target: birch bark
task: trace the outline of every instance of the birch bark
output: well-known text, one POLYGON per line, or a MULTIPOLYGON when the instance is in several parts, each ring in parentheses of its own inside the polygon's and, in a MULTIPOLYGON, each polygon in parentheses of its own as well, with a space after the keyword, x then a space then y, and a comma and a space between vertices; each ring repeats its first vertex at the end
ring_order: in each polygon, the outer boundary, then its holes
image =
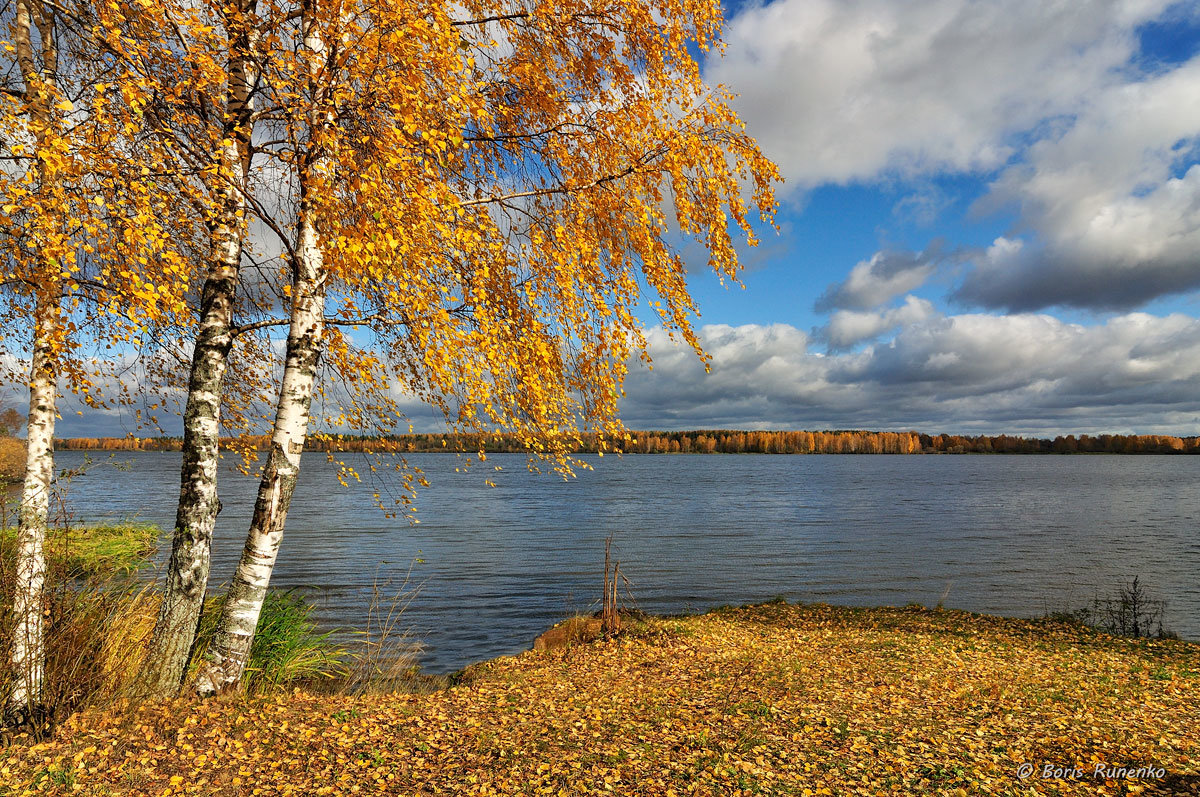
POLYGON ((321 353, 324 330, 323 316, 325 287, 321 276, 322 258, 315 229, 310 220, 302 219, 295 266, 294 297, 284 373, 277 405, 270 452, 262 476, 247 540, 225 603, 218 629, 205 655, 196 689, 199 694, 208 696, 237 686, 244 672, 261 610, 283 535, 286 518, 299 472, 308 428, 315 375, 321 353))
POLYGON ((62 194, 50 170, 42 168, 42 156, 57 121, 52 106, 57 97, 57 56, 53 14, 36 0, 18 0, 15 7, 14 42, 29 110, 29 122, 37 148, 38 189, 43 195, 43 213, 34 227, 40 284, 36 290, 27 423, 27 454, 22 496, 18 514, 18 533, 15 565, 11 662, 14 682, 4 704, 4 724, 18 726, 39 723, 43 712, 42 691, 45 667, 44 591, 46 568, 44 551, 53 469, 53 435, 55 430, 57 389, 54 363, 61 311, 58 298, 62 289, 62 267, 45 239, 62 235, 56 211, 62 194), (33 28, 37 26, 41 60, 40 68, 35 59, 33 28))
POLYGON ((243 247, 246 176, 256 75, 249 47, 253 37, 245 27, 255 12, 255 0, 238 0, 236 14, 241 34, 231 36, 230 66, 225 135, 220 164, 225 180, 217 189, 218 214, 210 235, 210 264, 202 292, 199 327, 192 358, 185 412, 180 494, 164 593, 143 673, 143 687, 150 696, 174 697, 181 687, 193 645, 209 577, 211 542, 219 506, 217 487, 221 401, 227 363, 234 336, 233 325, 234 304, 239 281, 243 247))
POLYGON ((52 345, 57 332, 58 312, 57 301, 46 299, 38 302, 38 326, 33 348, 28 419, 26 469, 19 513, 13 610, 12 670, 15 680, 5 708, 6 724, 19 726, 39 722, 42 710, 42 688, 45 664, 44 633, 44 588, 46 569, 44 550, 53 466, 53 436, 55 427, 57 390, 52 354, 52 345))
POLYGON ((315 378, 324 340, 325 268, 318 228, 317 182, 325 165, 315 131, 331 122, 320 109, 318 77, 325 50, 317 28, 316 0, 307 0, 302 7, 304 42, 310 64, 308 95, 313 103, 309 116, 309 148, 300 165, 300 198, 292 282, 292 301, 284 371, 273 425, 271 449, 262 475, 247 540, 225 602, 218 628, 205 654, 196 687, 198 694, 209 696, 238 687, 244 673, 265 596, 283 536, 287 514, 298 477, 308 429, 315 378))
POLYGON ((193 354, 185 412, 180 494, 163 598, 147 656, 143 685, 149 695, 167 698, 177 694, 182 683, 205 596, 210 566, 211 541, 219 505, 217 490, 221 396, 229 352, 233 341, 232 314, 241 261, 241 238, 236 219, 226 217, 214 230, 211 237, 212 263, 203 289, 200 326, 193 354))

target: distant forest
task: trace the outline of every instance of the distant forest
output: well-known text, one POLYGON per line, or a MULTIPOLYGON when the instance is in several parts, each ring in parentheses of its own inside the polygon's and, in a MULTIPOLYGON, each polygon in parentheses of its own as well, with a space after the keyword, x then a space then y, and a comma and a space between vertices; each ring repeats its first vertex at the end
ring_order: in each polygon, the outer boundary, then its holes
MULTIPOLYGON (((649 431, 629 433, 629 440, 615 447, 627 453, 676 453, 861 454, 1187 454, 1200 453, 1200 438, 1157 435, 1069 435, 1048 439, 1026 438, 1006 435, 992 436, 931 435, 915 432, 880 432, 849 430, 821 431, 768 431, 698 430, 674 432, 649 431)), ((406 453, 455 451, 522 452, 526 450, 515 438, 505 435, 410 434, 385 437, 310 436, 306 451, 347 452, 364 451, 406 453)), ((69 450, 122 450, 175 451, 181 449, 181 439, 172 437, 138 438, 75 438, 57 441, 58 448, 69 450)), ((223 440, 223 447, 267 449, 270 441, 266 435, 223 440)), ((595 440, 579 449, 578 453, 596 452, 595 440)))

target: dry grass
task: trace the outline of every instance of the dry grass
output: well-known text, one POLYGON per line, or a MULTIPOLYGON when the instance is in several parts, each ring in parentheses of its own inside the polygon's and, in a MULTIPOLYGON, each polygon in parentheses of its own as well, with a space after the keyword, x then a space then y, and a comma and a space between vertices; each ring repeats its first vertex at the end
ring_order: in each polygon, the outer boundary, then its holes
MULTIPOLYGON (((135 684, 154 617, 151 611, 157 604, 144 587, 126 580, 111 580, 102 584, 96 583, 85 589, 59 587, 48 591, 46 605, 46 660, 43 701, 50 711, 50 721, 57 721, 84 707, 109 707, 124 697, 135 684)), ((4 621, 0 626, 0 649, 7 651, 11 632, 11 595, 6 584, 0 592, 0 611, 4 611, 4 621)), ((0 693, 7 694, 12 675, 7 658, 0 660, 0 693)))
POLYGON ((1186 794, 1200 782, 1200 645, 1176 641, 1115 639, 1078 626, 911 609, 862 610, 771 604, 688 618, 643 620, 631 634, 559 650, 500 659, 469 669, 458 686, 427 695, 323 696, 307 693, 144 706, 127 721, 105 712, 87 712, 68 721, 50 741, 0 750, 0 772, 13 794, 155 795, 174 794, 596 794, 999 795, 1186 794), (1096 764, 1154 766, 1162 777, 1105 779, 1091 777, 1096 764), (1084 775, 1042 779, 1043 766, 1078 767, 1084 775), (1019 778, 1022 763, 1036 767, 1033 777, 1019 778))
MULTIPOLYGON (((46 651, 43 703, 48 707, 50 723, 62 721, 73 712, 87 708, 112 710, 138 697, 139 677, 162 598, 144 581, 132 576, 152 555, 160 533, 157 527, 124 523, 114 526, 51 530, 47 538, 46 651)), ((346 652, 317 630, 311 608, 298 593, 271 591, 265 601, 243 685, 247 692, 269 691, 344 674, 346 652)), ((12 580, 0 577, 0 652, 8 653, 12 629, 12 580)), ((221 608, 220 595, 206 600, 197 646, 202 650, 214 631, 221 608)), ((0 572, 8 574, 14 571, 15 530, 0 530, 0 572)), ((7 656, 0 654, 0 695, 7 695, 12 679, 7 656)))
POLYGON ((0 435, 0 488, 6 483, 15 483, 20 481, 24 475, 26 452, 25 445, 23 440, 5 435, 0 435))
MULTIPOLYGON (((145 584, 132 579, 132 574, 153 553, 160 531, 155 527, 135 523, 101 527, 53 528, 48 533, 45 548, 47 559, 47 586, 45 594, 46 663, 43 702, 50 710, 49 720, 57 722, 79 708, 112 706, 136 681, 158 600, 148 593, 145 584)), ((15 528, 8 527, 0 531, 0 596, 0 651, 8 652, 12 630, 12 580, 7 576, 15 570, 15 528)), ((0 659, 0 694, 7 694, 12 675, 6 655, 0 659)))

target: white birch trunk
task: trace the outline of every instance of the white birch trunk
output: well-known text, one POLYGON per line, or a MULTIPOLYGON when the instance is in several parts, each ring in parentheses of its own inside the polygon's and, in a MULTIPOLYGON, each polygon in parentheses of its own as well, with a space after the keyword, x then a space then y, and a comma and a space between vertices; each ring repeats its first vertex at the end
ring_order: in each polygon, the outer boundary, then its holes
POLYGON ((209 574, 211 541, 219 508, 217 488, 221 400, 223 381, 232 342, 232 312, 241 259, 241 238, 235 217, 214 228, 211 242, 213 263, 203 289, 200 327, 193 354, 184 419, 183 456, 179 502, 163 598, 143 671, 143 685, 148 695, 166 698, 175 696, 181 688, 206 592, 209 574))
MULTIPOLYGON (((249 659, 254 635, 283 536, 286 518, 298 477, 308 429, 316 371, 323 348, 324 331, 325 271, 317 223, 317 204, 312 196, 313 178, 325 167, 321 156, 311 151, 300 167, 300 201, 292 285, 292 302, 284 372, 273 427, 271 449, 263 473, 247 538, 216 632, 205 654, 195 689, 201 696, 209 696, 238 687, 249 659)), ((325 51, 314 21, 315 0, 303 5, 304 42, 310 56, 309 91, 315 102, 309 119, 310 131, 330 121, 317 110, 319 59, 325 51)))
MULTIPOLYGON (((45 669, 44 593, 46 570, 44 547, 49 513, 57 391, 54 356, 59 321, 61 284, 60 265, 40 252, 34 252, 44 283, 36 289, 27 424, 27 447, 25 475, 19 512, 12 615, 13 640, 10 658, 14 684, 4 701, 3 724, 13 726, 40 725, 45 709, 42 692, 45 669)), ((35 0, 17 0, 15 11, 14 42, 39 153, 45 145, 45 138, 56 121, 50 105, 56 92, 57 51, 54 39, 54 18, 35 0), (41 69, 35 61, 33 29, 36 25, 40 39, 41 69)), ((45 174, 40 174, 39 187, 51 205, 60 198, 57 185, 47 185, 45 174)), ((53 232, 54 222, 46 219, 45 228, 53 232)))
MULTIPOLYGON (((142 686, 147 695, 168 698, 177 696, 185 676, 208 584, 212 537, 220 504, 217 491, 220 421, 223 381, 233 340, 233 307, 239 280, 243 246, 243 221, 247 142, 251 139, 252 93, 257 78, 249 51, 254 33, 245 30, 232 38, 227 106, 226 143, 221 155, 229 182, 219 187, 220 215, 210 235, 210 264, 202 295, 200 323, 192 359, 184 421, 183 459, 179 502, 163 599, 143 670, 142 686)), ((255 0, 238 0, 238 17, 253 16, 255 0)))
POLYGON ((40 723, 44 709, 42 691, 45 663, 44 634, 44 589, 46 570, 44 547, 48 518, 51 480, 53 473, 53 436, 55 427, 57 390, 51 350, 56 329, 58 309, 54 299, 38 302, 38 325, 33 348, 28 419, 26 470, 19 513, 13 610, 13 635, 11 659, 14 682, 5 707, 6 724, 18 726, 40 723))

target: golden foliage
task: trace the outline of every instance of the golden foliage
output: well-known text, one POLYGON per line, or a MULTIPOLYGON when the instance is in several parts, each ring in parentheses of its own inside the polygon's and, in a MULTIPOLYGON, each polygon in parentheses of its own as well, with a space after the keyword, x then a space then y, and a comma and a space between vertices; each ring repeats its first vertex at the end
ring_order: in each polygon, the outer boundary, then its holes
MULTIPOLYGON (((647 302, 666 327, 698 350, 681 249, 688 239, 698 241, 721 279, 738 278, 737 238, 754 243, 753 220, 770 221, 778 172, 745 132, 724 89, 704 83, 695 54, 720 46, 721 5, 703 0, 644 0, 598 5, 588 0, 532 0, 518 4, 342 1, 303 6, 289 2, 215 4, 170 2, 85 4, 90 26, 64 37, 74 47, 60 72, 71 85, 6 98, 0 123, 6 141, 27 141, 37 118, 47 118, 14 156, 29 168, 0 176, 6 207, 0 234, 10 258, 8 309, 16 319, 40 296, 43 316, 62 315, 55 355, 71 385, 92 402, 130 401, 135 380, 109 379, 119 395, 102 395, 95 369, 117 375, 137 352, 157 393, 136 411, 152 429, 184 383, 211 233, 234 245, 254 218, 279 234, 286 251, 298 206, 317 220, 329 321, 318 410, 338 430, 384 434, 404 425, 395 395, 410 393, 438 407, 457 431, 505 431, 563 468, 585 433, 620 440, 617 404, 630 356, 648 358, 636 308, 647 302), (256 87, 253 111, 232 94, 245 76, 256 87), (75 350, 94 338, 104 349, 90 361, 75 350), (329 45, 316 51, 293 45, 310 36, 329 45), (245 208, 231 215, 230 195, 245 193, 245 208)), ((273 395, 271 328, 282 328, 292 299, 287 251, 236 288, 235 337, 221 409, 224 429, 237 434, 264 420, 263 397, 273 395)), ((22 360, 32 341, 19 326, 4 344, 22 360)))
POLYGON ((0 751, 0 773, 15 794, 305 794, 400 793, 505 794, 691 794, 904 795, 1165 794, 1200 776, 1200 646, 1186 642, 1116 640, 1081 628, 919 609, 868 610, 769 604, 690 618, 647 621, 641 632, 563 650, 504 658, 469 669, 463 684, 435 694, 332 698, 298 692, 269 699, 186 702, 142 708, 130 720, 99 712, 77 716, 47 742, 0 751), (1094 769, 1096 764, 1155 766, 1169 778, 1133 780, 1018 778, 1022 763, 1094 769))

